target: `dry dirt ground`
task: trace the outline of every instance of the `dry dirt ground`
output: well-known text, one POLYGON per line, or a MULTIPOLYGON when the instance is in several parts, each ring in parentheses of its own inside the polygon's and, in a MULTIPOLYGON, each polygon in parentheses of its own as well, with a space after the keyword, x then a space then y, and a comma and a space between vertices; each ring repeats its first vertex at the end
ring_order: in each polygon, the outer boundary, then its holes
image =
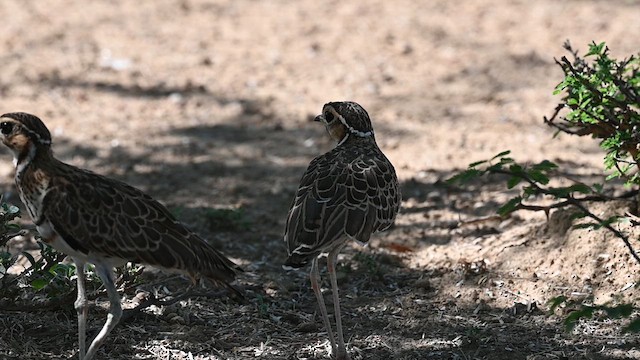
MULTIPOLYGON (((503 221, 472 223, 492 214, 508 197, 498 179, 486 179, 464 188, 448 187, 443 181, 470 163, 510 148, 519 162, 549 159, 562 165, 568 177, 600 182, 602 152, 593 140, 554 135, 542 122, 560 99, 551 94, 562 73, 553 60, 565 54, 561 44, 567 39, 584 52, 589 41, 606 41, 618 58, 639 52, 640 4, 636 1, 444 1, 278 1, 222 0, 131 1, 3 0, 0 4, 0 112, 25 111, 41 116, 53 133, 56 156, 66 161, 130 183, 152 194, 246 270, 237 283, 246 291, 246 305, 224 298, 197 297, 168 306, 154 306, 118 325, 98 354, 100 359, 326 359, 328 346, 305 271, 286 274, 279 265, 286 259, 282 238, 285 216, 301 175, 310 159, 334 146, 322 128, 311 120, 327 101, 351 99, 361 103, 372 115, 379 144, 396 166, 405 200, 395 228, 374 238, 368 247, 346 247, 340 259, 340 285, 348 348, 353 359, 640 359, 640 340, 618 330, 626 321, 593 320, 580 323, 573 332, 564 332, 561 323, 569 308, 549 316, 547 301, 555 296, 590 297, 601 304, 617 296, 637 304, 638 264, 631 261, 620 241, 601 231, 573 230, 567 211, 555 212, 548 222, 542 214, 519 213, 503 221), (234 209, 240 217, 233 226, 218 223, 215 209, 234 209)), ((5 297, 0 314, 0 359, 68 359, 77 353, 76 323, 72 292, 68 299, 43 307, 26 298, 11 306, 5 297)), ((187 288, 188 281, 148 270, 139 284, 122 290, 127 308, 138 291, 176 294, 187 288)), ((0 186, 8 202, 20 203, 13 186, 11 156, 6 150, 0 165, 0 186)), ((96 305, 90 309, 90 336, 94 335, 106 317, 104 292, 95 286, 96 305)), ((593 208, 599 214, 623 209, 630 204, 616 203, 593 208)), ((32 236, 13 243, 15 249, 35 250, 32 236)))

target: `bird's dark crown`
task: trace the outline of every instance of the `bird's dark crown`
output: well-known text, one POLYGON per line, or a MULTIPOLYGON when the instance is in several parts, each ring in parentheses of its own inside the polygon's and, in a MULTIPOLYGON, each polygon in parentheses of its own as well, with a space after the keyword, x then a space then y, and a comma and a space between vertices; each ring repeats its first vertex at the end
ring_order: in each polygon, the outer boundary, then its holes
POLYGON ((363 107, 357 103, 349 101, 345 101, 343 102, 330 102, 324 105, 322 116, 327 123, 337 120, 341 121, 349 133, 361 137, 365 137, 372 136, 374 133, 371 121, 369 115, 363 107))
POLYGON ((51 145, 51 134, 45 125, 37 116, 22 112, 6 113, 0 117, 0 132, 5 136, 9 136, 20 132, 32 140, 35 144, 49 146, 51 145))

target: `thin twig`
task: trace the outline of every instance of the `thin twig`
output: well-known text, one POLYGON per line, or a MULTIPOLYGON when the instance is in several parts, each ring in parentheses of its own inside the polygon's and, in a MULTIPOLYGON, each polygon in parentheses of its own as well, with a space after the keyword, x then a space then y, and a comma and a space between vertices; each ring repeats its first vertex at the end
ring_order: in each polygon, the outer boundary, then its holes
POLYGON ((640 264, 640 256, 636 253, 627 236, 618 230, 614 228, 608 223, 601 219, 597 216, 586 209, 584 205, 574 199, 570 199, 573 200, 571 204, 577 207, 585 213, 585 215, 589 216, 600 224, 607 229, 612 232, 618 237, 623 240, 624 243, 636 261, 640 264))

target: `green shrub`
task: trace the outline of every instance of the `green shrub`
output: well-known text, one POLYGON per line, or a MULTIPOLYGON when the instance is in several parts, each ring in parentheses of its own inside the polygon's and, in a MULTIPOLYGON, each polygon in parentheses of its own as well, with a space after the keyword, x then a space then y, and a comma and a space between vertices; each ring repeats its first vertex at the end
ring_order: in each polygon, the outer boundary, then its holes
MULTIPOLYGON (((628 190, 615 198, 630 198, 637 200, 640 178, 640 60, 633 56, 621 61, 610 58, 606 43, 592 43, 583 58, 567 43, 563 46, 574 56, 572 61, 564 57, 556 61, 564 73, 564 78, 557 86, 553 94, 564 96, 550 118, 544 118, 545 123, 564 133, 579 136, 589 136, 597 140, 605 153, 604 158, 603 184, 585 184, 574 180, 568 186, 554 186, 549 184, 557 174, 559 166, 547 160, 534 164, 522 164, 509 157, 510 151, 503 152, 490 159, 473 163, 464 171, 449 179, 450 183, 462 183, 481 176, 492 174, 506 175, 506 189, 518 189, 518 194, 510 199, 496 211, 503 217, 517 210, 543 211, 548 215, 552 209, 571 207, 579 209, 576 217, 591 219, 574 227, 606 229, 622 240, 632 256, 640 265, 640 259, 627 234, 613 226, 616 222, 624 220, 634 225, 640 224, 637 217, 630 214, 619 214, 606 218, 601 218, 588 209, 587 203, 597 201, 608 201, 615 199, 604 192, 605 185, 612 187, 620 186, 610 180, 622 178, 628 190), (540 200, 551 199, 551 204, 540 200)), ((550 301, 552 311, 562 304, 578 307, 565 318, 566 329, 571 330, 580 318, 591 318, 596 312, 607 318, 630 318, 635 310, 631 304, 613 304, 595 305, 583 302, 578 304, 562 296, 558 296, 550 301)), ((622 330, 633 332, 640 332, 640 318, 636 317, 622 330)))

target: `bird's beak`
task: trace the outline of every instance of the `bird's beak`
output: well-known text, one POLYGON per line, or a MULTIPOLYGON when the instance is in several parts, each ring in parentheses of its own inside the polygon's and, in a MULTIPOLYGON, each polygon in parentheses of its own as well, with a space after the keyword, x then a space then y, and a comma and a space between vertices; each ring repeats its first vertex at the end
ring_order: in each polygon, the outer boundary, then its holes
POLYGON ((314 121, 319 122, 325 122, 324 116, 322 115, 317 115, 314 119, 314 121))

